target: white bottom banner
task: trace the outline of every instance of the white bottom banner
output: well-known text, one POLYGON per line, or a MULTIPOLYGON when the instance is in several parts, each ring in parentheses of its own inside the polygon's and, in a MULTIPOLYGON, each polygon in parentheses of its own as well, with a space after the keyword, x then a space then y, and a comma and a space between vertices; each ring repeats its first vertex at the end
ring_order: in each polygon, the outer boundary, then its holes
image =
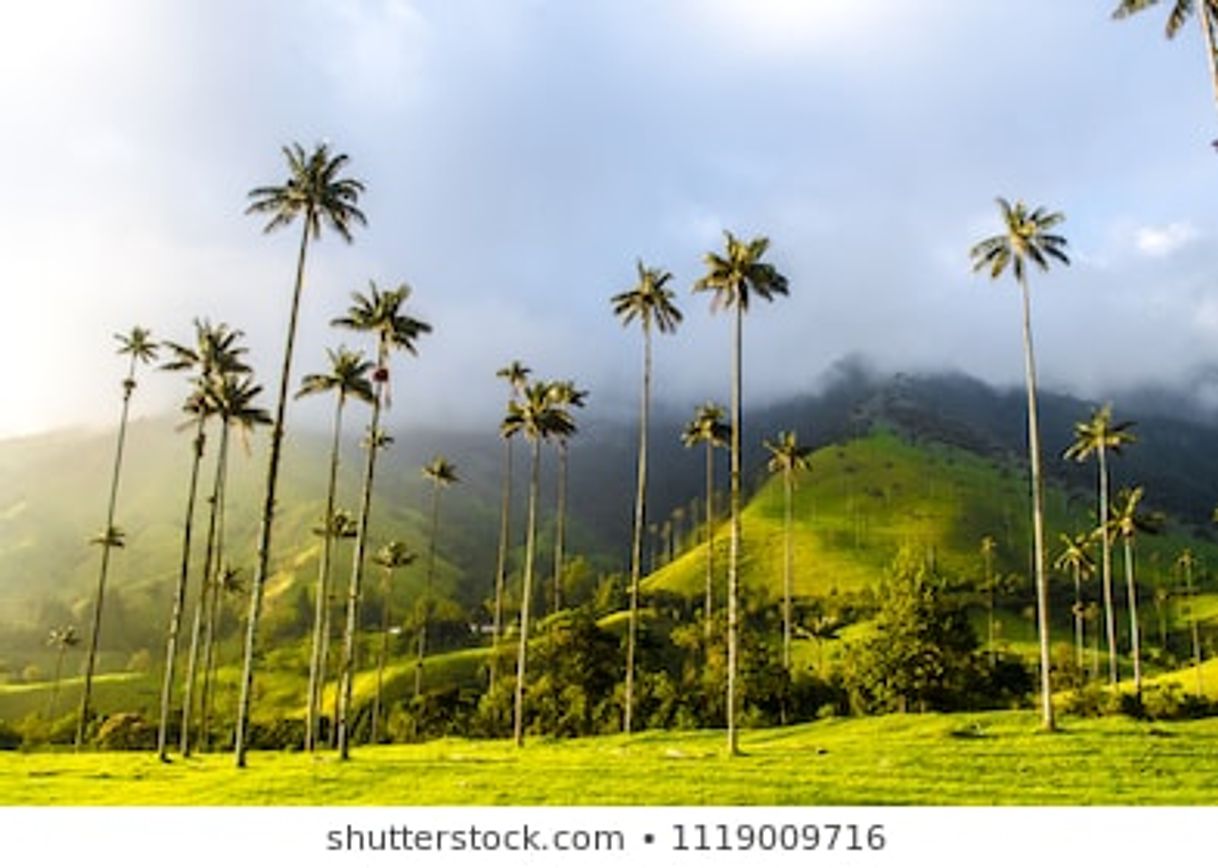
POLYGON ((1029 865, 1104 864, 1115 868, 1193 859, 1213 847, 1207 838, 1210 820, 1218 820, 1218 808, 875 808, 871 807, 663 808, 0 808, 0 839, 6 865, 121 866, 125 868, 229 868, 286 865, 296 868, 377 868, 381 866, 606 866, 623 864, 686 866, 886 866, 933 865, 937 868, 1025 868, 1029 865))

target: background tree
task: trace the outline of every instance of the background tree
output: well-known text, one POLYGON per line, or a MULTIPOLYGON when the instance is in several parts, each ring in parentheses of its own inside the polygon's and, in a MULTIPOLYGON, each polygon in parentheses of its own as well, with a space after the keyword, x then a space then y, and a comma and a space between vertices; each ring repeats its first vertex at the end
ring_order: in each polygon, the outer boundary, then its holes
POLYGON ((559 436, 569 436, 575 432, 575 426, 566 407, 555 405, 550 386, 542 381, 526 386, 519 400, 509 401, 508 410, 502 426, 505 437, 520 432, 531 444, 531 468, 527 516, 525 558, 522 589, 513 722, 514 741, 517 746, 523 746, 524 692, 527 664, 527 650, 536 536, 536 520, 541 453, 541 442, 559 436))
POLYGON ((688 423, 682 435, 682 442, 688 449, 700 444, 705 444, 706 478, 705 520, 706 524, 706 560, 705 597, 703 617, 705 635, 708 640, 712 631, 714 600, 714 540, 715 522, 714 499, 714 449, 727 446, 730 435, 730 428, 724 421, 725 409, 714 402, 706 402, 696 409, 694 418, 688 423))
POLYGON ((1135 695, 1141 697, 1142 678, 1140 640, 1140 628, 1137 611, 1137 591, 1135 579, 1134 540, 1138 533, 1156 533, 1163 522, 1162 516, 1156 513, 1145 513, 1138 511, 1144 492, 1142 485, 1131 489, 1123 489, 1117 493, 1112 512, 1103 530, 1114 538, 1120 538, 1123 545, 1123 556, 1127 585, 1135 695))
POLYGON ((712 311, 735 308, 732 362, 730 440, 730 508, 731 514, 728 571, 727 683, 727 734, 729 755, 738 754, 738 737, 736 721, 739 642, 739 566, 741 539, 741 475, 743 318, 753 294, 769 302, 776 295, 788 295, 788 281, 773 265, 762 260, 769 247, 769 240, 762 236, 743 242, 725 231, 725 250, 723 254, 708 251, 703 258, 708 272, 694 284, 693 291, 709 291, 713 292, 712 311))
POLYGON ((340 700, 338 720, 338 749, 343 760, 349 758, 349 718, 354 676, 356 635, 358 631, 357 617, 369 523, 377 453, 381 445, 388 443, 380 424, 382 406, 388 406, 389 358, 392 350, 401 350, 417 355, 415 344, 419 337, 431 331, 431 326, 406 314, 402 309, 411 293, 411 288, 403 282, 396 289, 383 292, 370 280, 370 293, 366 296, 358 292, 351 294, 354 301, 346 316, 334 319, 331 325, 374 334, 377 344, 372 411, 363 479, 361 501, 348 597, 340 679, 340 700))
MULTIPOLYGON (((562 608, 562 579, 564 572, 568 453, 568 436, 558 435, 555 439, 558 456, 556 521, 555 528, 553 604, 555 613, 562 608)), ((552 399, 557 405, 569 408, 581 408, 585 406, 584 401, 588 394, 587 390, 578 390, 572 380, 551 382, 552 399)))
POLYGON ((1196 559, 1191 549, 1186 548, 1180 552, 1175 564, 1182 574, 1185 582, 1186 594, 1189 601, 1189 615, 1193 663, 1197 680, 1197 693, 1200 697, 1205 695, 1201 665, 1202 660, 1193 583, 1193 571, 1196 565, 1196 559))
MULTIPOLYGON (((1218 47, 1216 43, 1215 30, 1218 25, 1218 0, 1172 0, 1172 6, 1166 25, 1165 32, 1167 39, 1173 39, 1190 16, 1195 12, 1202 32, 1212 87, 1216 101, 1218 101, 1218 47)), ((1115 19, 1122 19, 1158 4, 1159 0, 1122 0, 1112 14, 1115 19)))
POLYGON ((161 346, 170 353, 170 359, 161 366, 163 370, 191 372, 192 393, 187 398, 183 410, 195 420, 195 433, 191 443, 192 459, 183 529, 182 550, 166 645, 166 661, 163 676, 157 748, 159 759, 168 760, 168 728, 178 644, 188 584, 194 513, 200 469, 206 442, 205 426, 211 410, 203 395, 203 390, 212 377, 219 374, 244 372, 250 370, 241 358, 248 350, 236 344, 244 334, 238 330, 231 330, 224 322, 214 326, 207 320, 194 319, 195 342, 193 346, 166 341, 161 346))
POLYGON ((213 582, 212 599, 208 606, 209 618, 204 657, 204 675, 200 701, 201 708, 200 735, 201 747, 210 751, 212 744, 215 696, 217 684, 217 671, 220 660, 218 633, 226 602, 230 599, 236 601, 247 588, 241 576, 241 569, 225 563, 217 572, 213 582))
POLYGON ((996 662, 995 629, 995 602, 996 582, 993 567, 993 561, 997 546, 995 538, 990 535, 986 535, 981 538, 980 547, 985 577, 985 587, 987 594, 987 653, 992 667, 996 662))
POLYGON ((352 241, 351 227, 355 224, 366 225, 366 218, 356 204, 365 187, 359 180, 339 176, 349 159, 345 154, 331 155, 327 144, 319 144, 308 154, 298 142, 282 149, 288 164, 288 178, 281 185, 255 188, 248 194, 251 201, 246 214, 271 215, 264 227, 265 234, 287 226, 299 216, 302 225, 288 325, 273 424, 255 567, 250 588, 250 599, 235 737, 235 760, 238 767, 245 767, 249 712, 252 693, 255 646, 264 586, 268 571, 282 440, 293 353, 308 243, 320 238, 323 222, 348 243, 352 241))
POLYGON ((763 441, 764 446, 771 456, 768 466, 770 473, 781 473, 783 478, 784 502, 783 629, 783 666, 789 670, 791 663, 793 568, 792 557, 793 495, 796 471, 808 471, 810 448, 799 446, 794 431, 781 431, 775 441, 763 441))
MULTIPOLYGON (((1136 442, 1136 437, 1129 429, 1133 422, 1113 423, 1111 404, 1095 410, 1091 418, 1074 424, 1075 439, 1063 456, 1081 462, 1095 454, 1098 466, 1099 525, 1105 523, 1110 515, 1109 502, 1109 474, 1106 457, 1109 451, 1119 455, 1124 446, 1136 442)), ((1116 644, 1115 607, 1113 600, 1111 568, 1111 540, 1109 535, 1101 533, 1101 575, 1108 649, 1110 683, 1115 684, 1119 681, 1116 644)))
POLYGON ((333 525, 343 414, 347 398, 351 397, 369 404, 373 401, 373 389, 369 374, 374 364, 358 352, 340 346, 337 350, 327 349, 329 371, 305 375, 296 398, 334 392, 336 397, 325 505, 322 520, 322 546, 317 579, 306 716, 305 750, 315 751, 322 684, 324 633, 327 629, 330 594, 331 557, 334 537, 329 531, 333 525))
POLYGON ((422 690, 424 661, 428 623, 434 583, 435 557, 439 523, 440 493, 442 489, 459 482, 454 465, 441 455, 437 455, 422 468, 422 475, 432 484, 432 518, 428 549, 428 562, 424 595, 422 601, 422 616, 419 629, 415 673, 415 698, 420 697, 422 690))
MULTIPOLYGON (((512 481, 512 434, 504 433, 502 437, 504 444, 504 466, 501 487, 502 491, 499 538, 496 569, 492 641, 493 648, 497 648, 502 637, 504 610, 504 596, 507 573, 512 481)), ((496 376, 507 381, 509 385, 509 400, 518 399, 531 371, 518 360, 514 360, 497 372, 496 376)), ((489 679, 492 688, 497 674, 498 655, 492 652, 489 679)))
POLYGON ((1074 591, 1074 603, 1072 607, 1075 630, 1076 658, 1079 669, 1083 670, 1084 660, 1084 605, 1081 598, 1081 587, 1082 577, 1093 574, 1095 566, 1089 552, 1092 539, 1088 533, 1079 533, 1072 536, 1063 533, 1058 535, 1063 547, 1053 566, 1060 571, 1069 571, 1073 577, 1074 591))
POLYGON ((382 711, 384 667, 387 659, 391 620, 392 576, 393 571, 410 565, 415 559, 415 555, 409 551, 404 542, 395 540, 382 546, 373 557, 373 562, 383 568, 382 597, 381 642, 378 657, 376 687, 372 716, 370 743, 378 744, 379 726, 382 711))
POLYGON ((666 286, 672 278, 672 274, 660 268, 647 268, 640 259, 636 264, 637 282, 632 288, 614 295, 611 300, 614 315, 620 319, 623 326, 628 326, 637 319, 642 329, 644 348, 639 429, 639 443, 632 536, 630 593, 623 727, 624 733, 631 734, 633 727, 635 649, 638 629, 638 598, 642 567, 642 536, 646 521, 647 444, 652 362, 651 336, 653 327, 661 333, 674 333, 683 316, 675 303, 675 293, 666 286))
POLYGON ((1061 213, 1038 208, 1030 210, 1019 200, 1013 206, 1003 198, 998 198, 1004 232, 980 241, 970 251, 974 272, 987 270, 993 280, 999 278, 1009 265, 1021 292, 1022 308, 1022 333, 1024 353, 1031 474, 1034 564, 1037 592, 1037 626, 1040 648, 1042 722, 1046 730, 1055 729, 1050 674, 1048 584, 1045 566, 1043 487, 1037 401, 1036 373, 1031 328, 1029 289, 1026 277, 1026 264, 1029 260, 1043 271, 1049 269, 1049 258, 1068 265, 1070 261, 1064 252, 1066 239, 1049 231, 1065 219, 1061 213))
POLYGON ((56 650, 56 661, 51 694, 47 712, 47 719, 52 720, 54 716, 59 689, 61 681, 63 660, 67 651, 80 643, 78 634, 74 625, 66 625, 50 629, 47 644, 56 650))
MULTIPOLYGON (((332 585, 328 594, 323 628, 317 691, 319 710, 327 679, 327 672, 330 656, 330 642, 332 635, 332 619, 336 594, 332 585)), ((348 510, 336 509, 333 513, 328 527, 321 525, 314 528, 313 532, 317 535, 328 534, 333 541, 354 540, 358 534, 358 522, 348 510)), ((337 725, 341 693, 338 683, 335 683, 332 714, 330 719, 329 734, 330 747, 337 747, 337 725)))
POLYGON ((102 553, 98 583, 94 598, 92 621, 86 653, 84 680, 75 740, 77 751, 82 746, 90 717, 90 705, 93 679, 96 663, 105 590, 111 549, 123 546, 123 534, 115 525, 115 514, 131 395, 137 386, 135 375, 137 363, 149 364, 156 359, 157 347, 149 331, 139 326, 134 326, 128 333, 114 335, 119 344, 117 354, 129 356, 128 372, 122 383, 122 408, 108 501, 106 525, 101 534, 95 539, 102 549, 102 553))

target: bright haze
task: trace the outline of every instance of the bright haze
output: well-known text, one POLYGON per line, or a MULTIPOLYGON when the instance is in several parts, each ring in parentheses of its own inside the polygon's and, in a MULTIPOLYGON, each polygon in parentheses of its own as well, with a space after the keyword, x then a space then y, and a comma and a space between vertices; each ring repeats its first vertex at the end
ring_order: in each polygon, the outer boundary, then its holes
MULTIPOLYGON (((791 297, 751 310, 746 327, 746 390, 759 401, 807 389, 834 359, 858 352, 891 369, 959 368, 1001 385, 1021 380, 1017 294, 1009 275, 997 284, 969 273, 969 245, 999 229, 995 195, 1064 211, 1073 267, 1032 275, 1037 349, 1045 382, 1095 397, 1112 388, 1177 381, 1212 360, 1218 344, 1218 289, 1211 255, 1218 222, 1218 121, 1199 32, 1192 21, 1173 43, 1162 37, 1166 10, 1158 6, 1123 23, 1109 20, 1115 0, 803 0, 292 0, 165 3, 148 0, 47 0, 6 4, 0 15, 0 156, 7 167, 0 218, 0 355, 5 379, 0 437, 115 420, 124 361, 114 355, 113 333, 141 323, 157 336, 186 341, 195 315, 244 329, 260 379, 274 391, 299 230, 268 235, 243 211, 250 188, 285 180, 282 144, 327 142, 351 158, 349 174, 365 182, 368 223, 349 247, 331 234, 311 248, 293 380, 323 365, 323 347, 362 340, 328 328, 355 289, 411 283, 413 313, 434 325, 417 358, 395 361, 394 424, 494 425, 505 394, 493 371, 517 357, 543 376, 575 378, 603 415, 634 410, 640 339, 611 318, 608 296, 634 284, 636 258, 672 270, 686 318, 677 336, 657 339, 656 399, 677 404, 727 398, 730 322, 688 291, 724 230, 772 238, 771 259, 791 280, 791 297)), ((133 408, 138 415, 168 411, 183 395, 179 377, 145 374, 133 408)), ((305 421, 322 407, 292 410, 305 421)))

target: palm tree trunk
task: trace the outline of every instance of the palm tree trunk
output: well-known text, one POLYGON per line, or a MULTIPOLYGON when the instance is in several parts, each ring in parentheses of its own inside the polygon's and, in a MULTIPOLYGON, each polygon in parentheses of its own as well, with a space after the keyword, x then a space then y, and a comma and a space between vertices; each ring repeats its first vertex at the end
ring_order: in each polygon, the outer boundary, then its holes
POLYGON ((1036 393, 1036 377, 1030 319, 1030 300, 1026 281, 1022 276, 1019 282, 1022 293, 1023 321, 1023 338, 1027 392, 1029 444, 1031 472, 1034 561, 1037 597, 1037 623, 1039 640, 1042 717, 1042 727, 1051 732, 1055 727, 1051 690, 1050 645, 1048 609, 1048 585, 1045 567, 1043 497, 1043 482, 1041 472, 1040 442, 1036 393))
POLYGON ((224 569, 224 552, 226 537, 226 514, 228 463, 230 430, 226 423, 221 433, 218 461, 220 466, 215 508, 217 513, 215 541, 215 568, 212 581, 208 582, 207 622, 205 626, 203 677, 201 696, 201 716, 198 743, 202 750, 210 750, 217 653, 216 648, 220 616, 223 605, 223 595, 219 579, 224 569))
POLYGON ((190 739, 192 719, 195 701, 195 688, 198 672, 199 653, 202 645, 203 624, 208 617, 207 612, 214 580, 213 567, 217 526, 218 504, 221 489, 222 461, 228 435, 228 425, 224 421, 221 436, 221 446, 216 459, 212 492, 210 499, 208 523, 203 570, 192 626, 191 640, 184 682, 180 740, 181 753, 185 758, 191 755, 190 739))
POLYGON ((714 542, 714 472, 713 457, 714 447, 713 438, 706 441, 706 480, 707 490, 706 509, 707 543, 704 620, 705 637, 708 643, 712 634, 714 595, 714 577, 713 564, 714 542))
POLYGON ((539 486, 540 458, 540 435, 533 442, 526 539, 526 545, 520 620, 520 630, 514 704, 514 741, 517 747, 522 747, 524 742, 523 717, 530 607, 532 591, 536 529, 536 517, 539 486))
POLYGON ((193 454, 183 532, 183 546, 167 641, 166 658, 161 697, 161 709, 157 749, 159 760, 168 761, 168 730, 178 639, 181 627, 187 589, 193 520, 199 474, 205 443, 205 415, 200 412, 192 445, 193 454))
MULTIPOLYGON (((348 592, 346 626, 344 634, 339 691, 338 734, 338 749, 342 760, 349 759, 350 716, 355 663, 356 637, 358 630, 358 611, 369 520, 377 450, 377 443, 384 379, 377 379, 372 410, 359 520, 350 582, 348 592)), ((378 352, 378 373, 386 370, 387 350, 383 345, 378 352)))
POLYGON ((553 605, 556 613, 562 608, 562 580, 564 564, 565 524, 567 486, 568 452, 566 439, 560 439, 558 443, 558 455, 559 461, 557 487, 557 510, 555 534, 553 605))
POLYGON ((504 469, 502 487, 500 531, 496 571, 494 613, 492 640, 492 649, 489 682, 493 688, 498 666, 497 650, 502 637, 504 606, 504 596, 507 568, 507 554, 510 531, 510 510, 512 479, 512 441, 510 437, 504 437, 504 469))
POLYGON ((647 459, 647 441, 651 364, 650 323, 646 318, 643 322, 644 344, 644 359, 641 395, 639 438, 631 564, 630 598, 625 686, 625 702, 623 730, 628 736, 633 730, 634 678, 638 625, 639 584, 641 580, 642 536, 645 525, 645 506, 647 459))
POLYGON ((1215 26, 1216 22, 1212 19, 1208 0, 1203 0, 1198 4, 1199 8, 1198 18, 1202 28, 1212 86, 1216 102, 1218 102, 1218 49, 1215 44, 1215 26))
POLYGON ((102 556, 98 583, 94 601, 92 625, 86 658, 85 674, 75 741, 75 750, 82 748, 89 719, 93 676, 95 670, 101 620, 110 553, 110 537, 114 522, 126 429, 131 395, 135 387, 134 375, 136 358, 133 353, 127 377, 123 382, 123 401, 109 496, 107 519, 102 541, 102 556))
POLYGON ((339 458, 342 418, 346 395, 340 390, 337 398, 333 428, 326 503, 323 519, 322 548, 315 594, 314 626, 311 653, 305 743, 305 750, 315 751, 316 747, 321 688, 323 683, 321 677, 324 664, 322 658, 328 614, 330 566, 333 541, 332 530, 339 458))
POLYGON ((381 714, 383 691, 383 679, 384 669, 388 654, 388 645, 390 617, 391 569, 385 568, 383 577, 382 598, 381 641, 378 657, 376 689, 372 714, 371 733, 370 743, 374 745, 378 743, 378 733, 381 714))
POLYGON ((1080 566, 1076 563, 1073 568, 1073 574, 1075 594, 1075 601, 1073 609, 1075 626, 1076 657, 1078 668, 1082 671, 1084 663, 1084 639, 1081 597, 1081 583, 1080 566))
POLYGON ((1193 659, 1197 682, 1197 696, 1205 696, 1201 666, 1201 655, 1198 624, 1196 613, 1196 603, 1193 592, 1191 565, 1186 564, 1185 570, 1187 594, 1189 598, 1190 620, 1190 628, 1192 645, 1193 659))
POLYGON ((1132 541, 1127 535, 1123 541, 1124 564, 1127 583, 1128 601, 1130 620, 1135 696, 1141 698, 1142 679, 1140 653, 1140 630, 1137 609, 1137 595, 1134 574, 1134 559, 1132 541))
POLYGON ((302 217, 302 230, 284 354, 281 370, 274 423, 272 428, 265 495, 262 508, 257 558, 250 589, 250 603, 245 642, 243 664, 236 721, 235 744, 235 762, 238 769, 246 766, 247 740, 255 661, 257 632, 260 619, 263 591, 268 571, 276 498, 276 493, 293 352, 305 266, 309 228, 313 221, 313 213, 310 207, 302 217))
POLYGON ((727 694, 727 706, 726 713, 728 754, 734 756, 740 753, 736 720, 739 631, 739 562, 741 539, 741 498, 742 352, 743 311, 737 298, 732 361, 730 463, 730 506, 731 514, 728 577, 727 694))
POLYGON ((987 629, 987 639, 988 653, 991 669, 996 666, 995 623, 995 585, 992 566, 992 553, 987 550, 984 554, 988 594, 987 629))
POLYGON ((1115 607, 1113 599, 1111 554, 1111 542, 1107 533, 1109 486, 1105 448, 1102 441, 1097 449, 1099 472, 1099 527, 1101 535, 1101 554, 1102 581, 1104 600, 1106 636, 1108 645, 1109 679, 1111 684, 1116 685, 1119 681, 1115 620, 1115 607))
POLYGON ((784 473, 785 512, 784 517, 784 590, 783 613, 783 667, 789 671, 791 666, 792 604, 792 548, 791 544, 792 524, 792 487, 791 468, 785 468, 784 473))
POLYGON ((418 639, 415 675, 414 695, 417 700, 422 692, 424 661, 426 650, 426 638, 430 612, 431 598, 434 580, 436 541, 438 529, 440 485, 437 480, 433 485, 432 508, 432 524, 428 550, 428 566, 424 596, 422 602, 423 610, 418 639))

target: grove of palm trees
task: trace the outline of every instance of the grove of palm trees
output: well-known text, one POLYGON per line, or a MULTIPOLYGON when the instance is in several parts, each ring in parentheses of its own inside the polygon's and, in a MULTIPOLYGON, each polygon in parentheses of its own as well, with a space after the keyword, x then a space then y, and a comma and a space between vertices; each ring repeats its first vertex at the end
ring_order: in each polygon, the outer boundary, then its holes
MULTIPOLYGON (((121 355, 89 358, 109 385, 92 398, 118 427, 0 439, 0 804, 63 802, 70 786, 84 803, 333 803, 492 804, 864 802, 949 804, 1214 802, 1200 778, 1218 772, 1218 467, 1207 355, 1186 393, 1118 383, 1130 356, 1151 355, 1098 310, 1092 285, 1137 282, 1156 298, 1145 327, 1208 335, 1207 301, 1191 319, 1170 293, 1201 295, 1211 266, 1190 247, 1205 228, 1102 228, 1107 199, 1023 166, 1017 141, 957 170, 968 184, 946 232, 932 200, 911 220, 900 184, 887 183, 889 165, 946 142, 865 146, 879 206, 832 191, 831 174, 776 178, 731 162, 739 128, 727 99, 722 114, 698 119, 705 152, 681 154, 634 212, 673 207, 673 217, 610 233, 609 205, 581 202, 574 177, 650 171, 668 126, 639 115, 628 172, 608 158, 567 166, 562 135, 440 138, 465 122, 456 108, 387 157, 311 133, 283 145, 272 176, 193 194, 177 207, 244 213, 225 263, 259 262, 256 306, 227 289, 206 297, 107 308, 121 355), (406 164, 437 146, 459 159, 472 141, 496 142, 492 169, 420 176, 406 164), (558 207, 512 174, 539 150, 568 186, 558 207), (858 323, 886 330, 876 364, 853 352, 822 366, 821 343, 856 339, 858 323), (512 209, 468 210, 491 179, 513 182, 512 209), (697 201, 673 190, 709 165, 729 179, 697 201), (456 215, 468 220, 460 256, 439 255, 456 215), (1074 369, 1084 356, 1105 356, 1109 380, 1074 369), (88 783, 93 762, 119 780, 109 793, 88 783), (434 203, 398 220, 404 190, 434 203), (540 220, 546 243, 517 243, 540 220), (922 293, 917 271, 942 266, 922 293), (588 264, 569 272, 568 245, 588 264)), ((1164 3, 1169 40, 1195 19, 1218 98, 1218 1, 1164 3)), ((742 52, 735 76, 785 44, 772 29, 749 31, 740 20, 714 37, 742 52)), ((375 91, 380 111, 429 111, 436 93, 375 91)), ((800 29, 808 20, 765 3, 749 14, 800 29)), ((1109 12, 1120 22, 1161 4, 1124 0, 1109 12)), ((910 71, 910 105, 934 100, 910 71)), ((457 62, 421 51, 420 69, 457 62)), ((1213 183, 1190 163, 1187 186, 1213 183)), ((348 69, 342 86, 375 87, 348 69)), ((832 69, 833 40, 815 43, 832 69)))

